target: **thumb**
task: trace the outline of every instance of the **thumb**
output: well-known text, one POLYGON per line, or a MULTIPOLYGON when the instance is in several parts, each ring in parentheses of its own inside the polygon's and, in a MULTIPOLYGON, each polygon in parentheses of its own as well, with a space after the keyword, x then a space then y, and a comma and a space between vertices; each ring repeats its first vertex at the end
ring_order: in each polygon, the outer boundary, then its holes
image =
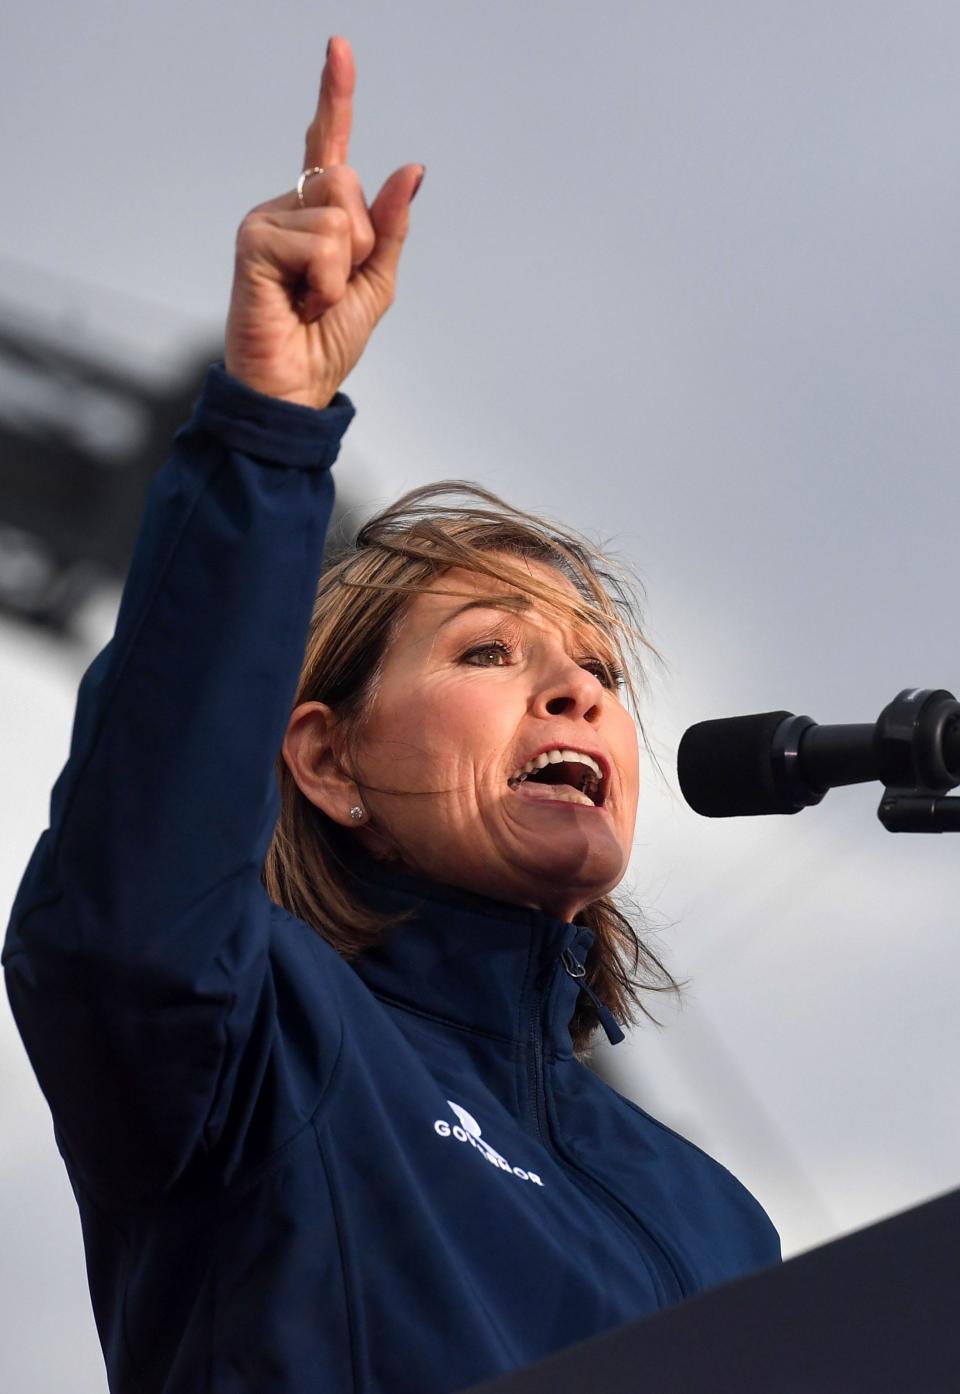
POLYGON ((369 278, 388 299, 392 297, 402 248, 409 229, 409 208, 425 172, 425 165, 407 165, 395 171, 388 177, 370 208, 369 213, 376 239, 374 248, 360 269, 360 274, 369 278))

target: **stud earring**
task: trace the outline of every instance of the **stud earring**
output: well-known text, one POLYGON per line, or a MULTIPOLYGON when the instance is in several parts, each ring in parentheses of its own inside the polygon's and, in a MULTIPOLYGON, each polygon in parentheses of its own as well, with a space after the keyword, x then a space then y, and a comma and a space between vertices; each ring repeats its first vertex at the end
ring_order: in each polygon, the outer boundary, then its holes
POLYGON ((351 819, 356 820, 362 819, 364 815, 364 809, 358 805, 352 807, 350 810, 350 815, 351 819))

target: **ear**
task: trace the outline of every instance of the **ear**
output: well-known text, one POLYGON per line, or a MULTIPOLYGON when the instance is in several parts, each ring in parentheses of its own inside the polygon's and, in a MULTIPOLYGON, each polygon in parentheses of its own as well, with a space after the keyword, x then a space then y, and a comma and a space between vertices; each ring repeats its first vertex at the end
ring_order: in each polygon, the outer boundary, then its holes
POLYGON ((345 826, 354 826, 350 816, 350 808, 362 803, 358 786, 342 768, 338 757, 341 733, 334 710, 324 703, 309 701, 301 704, 292 711, 282 747, 282 755, 296 783, 305 797, 334 821, 345 826))

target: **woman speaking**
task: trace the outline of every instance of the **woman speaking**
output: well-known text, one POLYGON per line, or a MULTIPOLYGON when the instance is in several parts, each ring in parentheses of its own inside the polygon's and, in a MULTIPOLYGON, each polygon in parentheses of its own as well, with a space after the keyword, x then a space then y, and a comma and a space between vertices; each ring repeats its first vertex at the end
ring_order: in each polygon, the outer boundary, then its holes
POLYGON ((56 1136, 80 1208, 92 1300, 113 1394, 449 1394, 779 1259, 777 1235, 759 1205, 725 1169, 604 1084, 582 1063, 598 1030, 617 1042, 643 992, 666 978, 609 898, 628 867, 638 795, 638 744, 630 672, 643 643, 609 563, 581 539, 468 486, 418 489, 367 523, 349 552, 319 576, 333 492, 330 470, 354 408, 339 389, 391 301, 421 165, 395 170, 369 208, 348 158, 355 70, 349 43, 332 40, 298 187, 258 207, 240 226, 223 366, 211 368, 193 416, 152 484, 113 637, 83 676, 68 759, 16 901, 3 955, 13 1012, 54 1117, 56 1136))

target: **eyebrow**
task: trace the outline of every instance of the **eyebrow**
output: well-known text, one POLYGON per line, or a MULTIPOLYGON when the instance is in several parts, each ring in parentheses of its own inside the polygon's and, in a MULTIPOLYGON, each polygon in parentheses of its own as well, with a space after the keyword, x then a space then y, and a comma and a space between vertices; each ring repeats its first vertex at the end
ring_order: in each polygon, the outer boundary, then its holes
MULTIPOLYGON (((504 593, 478 597, 466 602, 444 618, 437 627, 436 633, 464 613, 473 609, 501 609, 509 612, 520 613, 528 611, 533 608, 535 603, 533 598, 521 593, 504 593)), ((592 630, 611 652, 616 652, 608 637, 602 630, 592 630)))
POLYGON ((520 612, 528 610, 532 607, 533 602, 530 597, 520 594, 505 593, 481 597, 468 601, 445 617, 438 626, 438 630, 442 628, 467 611, 478 608, 489 609, 501 609, 514 612, 520 612))

